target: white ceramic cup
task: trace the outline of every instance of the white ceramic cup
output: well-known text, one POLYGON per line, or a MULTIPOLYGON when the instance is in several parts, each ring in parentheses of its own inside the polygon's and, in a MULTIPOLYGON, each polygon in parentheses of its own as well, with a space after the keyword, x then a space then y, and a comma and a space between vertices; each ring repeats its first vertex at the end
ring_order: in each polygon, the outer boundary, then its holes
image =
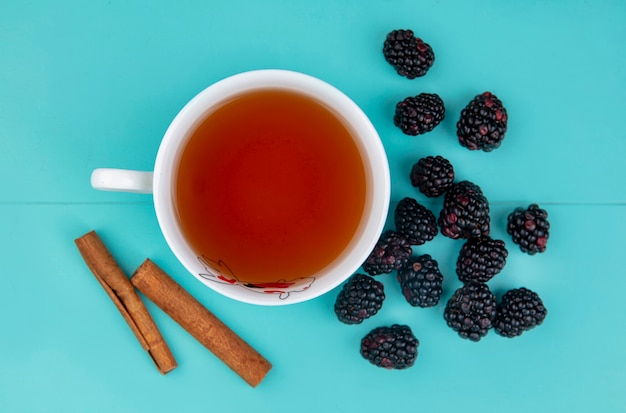
POLYGON ((164 237, 173 253, 188 271, 204 284, 221 294, 243 302, 260 305, 280 305, 296 303, 315 298, 335 288, 356 272, 374 247, 383 229, 389 208, 390 188, 390 173, 385 151, 377 132, 365 114, 350 98, 334 87, 316 78, 301 73, 283 70, 257 70, 230 76, 208 87, 186 104, 171 123, 162 140, 157 155, 153 172, 103 168, 94 170, 91 177, 91 185, 100 190, 146 193, 152 193, 157 218, 164 237), (202 120, 223 102, 243 92, 261 88, 284 89, 307 95, 329 108, 352 132, 364 164, 366 175, 366 203, 359 227, 345 250, 330 264, 316 274, 292 280, 283 280, 279 283, 250 284, 240 282, 217 263, 207 263, 197 256, 186 241, 180 229, 174 203, 177 164, 188 139, 202 120))

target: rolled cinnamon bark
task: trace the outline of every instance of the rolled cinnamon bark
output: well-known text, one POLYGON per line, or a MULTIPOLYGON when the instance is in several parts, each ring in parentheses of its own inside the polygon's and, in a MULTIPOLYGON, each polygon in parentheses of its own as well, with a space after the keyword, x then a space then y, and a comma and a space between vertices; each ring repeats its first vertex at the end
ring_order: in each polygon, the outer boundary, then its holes
POLYGON ((86 264, 112 300, 126 321, 144 349, 148 352, 160 373, 165 374, 177 367, 177 363, 147 309, 136 292, 129 279, 117 263, 105 245, 94 230, 74 240, 86 264))
POLYGON ((132 284, 227 365, 251 386, 256 387, 264 378, 273 365, 268 361, 193 297, 155 264, 148 258, 136 271, 131 278, 132 284))

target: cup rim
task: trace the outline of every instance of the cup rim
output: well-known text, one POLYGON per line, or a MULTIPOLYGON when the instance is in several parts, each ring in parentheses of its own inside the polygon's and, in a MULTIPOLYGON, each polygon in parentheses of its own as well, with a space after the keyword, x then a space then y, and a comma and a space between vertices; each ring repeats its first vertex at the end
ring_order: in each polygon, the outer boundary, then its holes
POLYGON ((154 169, 153 191, 154 205, 158 222, 168 245, 181 264, 199 281, 222 295, 245 303, 268 306, 292 304, 307 301, 325 294, 342 283, 358 270, 376 244, 386 222, 390 198, 390 175, 387 157, 381 139, 372 123, 359 106, 343 92, 321 79, 299 72, 280 69, 259 69, 236 74, 213 83, 193 97, 176 115, 164 135, 157 153, 154 169), (321 102, 341 117, 359 138, 357 144, 366 161, 370 194, 365 197, 371 202, 371 210, 365 223, 359 225, 367 237, 356 240, 347 257, 339 261, 333 273, 322 276, 312 284, 305 287, 306 291, 287 293, 285 297, 256 291, 251 291, 207 277, 201 271, 202 264, 186 243, 176 223, 176 209, 173 194, 175 168, 181 149, 197 123, 201 122, 215 104, 225 101, 228 97, 258 88, 283 88, 307 94, 321 102))

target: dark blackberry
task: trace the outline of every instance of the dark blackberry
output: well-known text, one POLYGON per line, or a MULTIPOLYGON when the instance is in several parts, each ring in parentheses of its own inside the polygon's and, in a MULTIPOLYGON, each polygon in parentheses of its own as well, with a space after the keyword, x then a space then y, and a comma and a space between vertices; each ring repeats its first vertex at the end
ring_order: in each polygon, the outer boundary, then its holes
POLYGON ((549 235, 549 231, 550 225, 548 219, 548 214, 546 210, 542 209, 536 204, 531 204, 527 209, 517 208, 508 216, 507 231, 512 237, 513 242, 519 245, 522 251, 531 255, 544 252, 546 248, 549 235))
POLYGON ((458 333, 460 337, 474 341, 478 341, 487 334, 492 325, 496 312, 496 300, 494 296, 487 285, 483 283, 468 283, 456 290, 452 297, 448 301, 444 311, 444 317, 448 326, 458 333))
POLYGON ((506 134, 508 117, 507 112, 502 103, 495 95, 490 92, 485 92, 475 97, 462 111, 460 119, 457 123, 457 136, 461 145, 471 150, 481 150, 488 152, 499 147, 506 134))
POLYGON ((376 275, 390 273, 394 270, 398 269, 407 262, 412 253, 412 249, 406 237, 398 232, 391 230, 386 230, 380 237, 376 245, 362 266, 364 271, 371 275, 376 275))
POLYGON ((504 241, 500 240, 495 240, 489 237, 482 237, 478 238, 471 238, 465 242, 460 251, 456 266, 456 272, 461 282, 486 282, 500 272, 505 265, 508 254, 504 241))
POLYGON ((413 198, 406 197, 399 202, 395 210, 394 219, 397 232, 405 236, 411 245, 420 245, 433 239, 438 233, 436 218, 432 212, 424 206, 420 204, 413 198))
POLYGON ((410 79, 418 77, 424 76, 433 64, 435 57, 431 47, 420 39, 415 37, 413 30, 393 30, 387 36, 383 48, 383 53, 386 60, 396 69, 397 73, 410 79))
POLYGON ((376 328, 370 332, 361 340, 360 351, 361 355, 367 360, 374 365, 388 369, 405 369, 414 365, 418 352, 419 341, 414 335, 410 327, 406 325, 401 325, 395 324, 388 327, 380 327, 376 328))
POLYGON ((522 287, 523 288, 513 289, 506 292, 497 306, 496 316, 493 322, 495 332, 502 336, 512 338, 520 335, 524 332, 529 330, 541 324, 547 315, 547 311, 537 293, 522 287))
POLYGON ((438 222, 443 235, 455 239, 461 238, 484 237, 489 235, 490 231, 490 227, 489 204, 487 200, 479 186, 468 181, 462 181, 453 185, 445 194, 443 207, 440 213, 438 222))
POLYGON ((359 324, 364 320, 375 315, 381 308, 385 298, 384 287, 382 283, 377 281, 368 275, 360 274, 356 274, 345 283, 337 298, 334 307, 335 313, 340 321, 347 324, 359 324))
POLYGON ((393 119, 395 125, 399 127, 405 134, 414 136, 431 131, 444 119, 445 113, 445 109, 443 101, 437 94, 422 93, 414 97, 408 97, 396 104, 395 114, 393 119))
POLYGON ((447 191, 452 185, 454 181, 454 170, 452 164, 446 159, 441 156, 428 156, 421 159, 413 165, 410 175, 410 179, 413 186, 417 187, 426 197, 438 197, 447 191))
POLYGON ((437 261, 433 259, 427 254, 415 258, 411 258, 407 264, 398 271, 397 279, 400 283, 402 293, 409 304, 416 307, 420 307, 424 308, 436 306, 438 304, 442 294, 442 289, 443 277, 438 267, 437 261))

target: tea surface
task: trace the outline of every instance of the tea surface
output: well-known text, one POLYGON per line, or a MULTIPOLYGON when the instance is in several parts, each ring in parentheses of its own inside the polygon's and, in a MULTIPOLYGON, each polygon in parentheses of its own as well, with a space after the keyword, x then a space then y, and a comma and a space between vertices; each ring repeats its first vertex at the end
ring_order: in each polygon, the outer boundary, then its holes
POLYGON ((190 138, 180 161, 177 179, 177 208, 184 235, 198 255, 214 261, 222 261, 241 282, 271 282, 309 276, 332 262, 347 246, 360 223, 365 203, 365 172, 358 149, 349 131, 328 109, 304 95, 281 90, 260 90, 244 94, 226 103, 207 117, 190 138))

